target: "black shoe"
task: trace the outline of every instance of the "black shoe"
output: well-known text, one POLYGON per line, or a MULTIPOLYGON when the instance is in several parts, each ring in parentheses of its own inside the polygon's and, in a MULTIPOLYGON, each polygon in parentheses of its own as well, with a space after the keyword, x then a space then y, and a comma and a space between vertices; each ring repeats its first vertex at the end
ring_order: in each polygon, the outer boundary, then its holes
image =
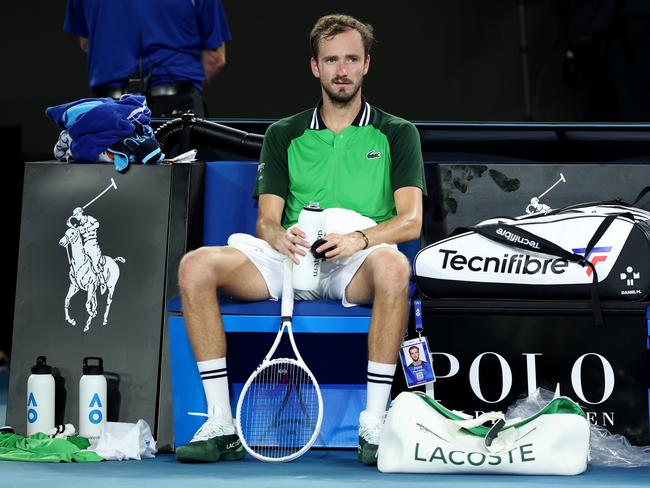
POLYGON ((359 461, 366 465, 377 466, 377 453, 379 441, 379 436, 382 424, 382 420, 375 417, 364 410, 361 412, 359 420, 359 435, 358 439, 359 443, 358 448, 357 457, 359 461))
POLYGON ((176 449, 176 458, 178 461, 191 463, 212 462, 216 462, 220 460, 240 460, 244 458, 244 450, 240 440, 235 431, 234 425, 230 422, 225 422, 220 418, 214 415, 205 415, 208 417, 206 421, 198 430, 190 442, 176 449))

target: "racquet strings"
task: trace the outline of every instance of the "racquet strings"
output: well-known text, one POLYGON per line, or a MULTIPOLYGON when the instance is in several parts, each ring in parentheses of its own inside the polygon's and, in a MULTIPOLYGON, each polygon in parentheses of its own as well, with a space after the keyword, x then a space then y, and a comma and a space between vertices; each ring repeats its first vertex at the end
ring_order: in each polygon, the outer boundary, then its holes
POLYGON ((294 362, 275 362, 260 371, 250 385, 243 400, 240 416, 242 434, 248 445, 253 451, 262 456, 277 459, 289 456, 301 450, 311 439, 316 428, 319 410, 319 405, 317 389, 306 370, 294 362))

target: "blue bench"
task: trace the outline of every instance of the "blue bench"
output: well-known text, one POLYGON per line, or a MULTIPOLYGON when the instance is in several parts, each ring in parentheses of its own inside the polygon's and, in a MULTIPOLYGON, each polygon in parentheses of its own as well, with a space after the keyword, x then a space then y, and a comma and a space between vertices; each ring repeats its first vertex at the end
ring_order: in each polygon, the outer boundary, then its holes
MULTIPOLYGON (((294 310, 294 332, 298 335, 296 340, 303 356, 318 379, 323 393, 325 413, 320 435, 315 445, 323 447, 356 447, 358 414, 365 405, 366 339, 371 313, 371 307, 344 308, 339 301, 320 300, 316 301, 297 301, 294 310), (327 333, 323 337, 313 333, 327 333)), ((206 164, 205 181, 204 235, 203 242, 207 246, 225 245, 229 235, 238 232, 254 234, 257 211, 255 200, 251 197, 257 170, 257 162, 212 162, 206 164)), ((228 366, 231 385, 231 404, 234 410, 242 385, 267 351, 279 326, 280 303, 272 301, 244 302, 221 296, 220 305, 228 341, 228 366), (253 359, 244 361, 244 355, 253 359)), ((186 415, 188 411, 205 412, 206 406, 201 382, 185 329, 180 298, 168 303, 170 344, 171 351, 175 446, 186 443, 202 423, 204 418, 186 415)), ((412 258, 419 248, 419 242, 413 241, 400 249, 412 258)))

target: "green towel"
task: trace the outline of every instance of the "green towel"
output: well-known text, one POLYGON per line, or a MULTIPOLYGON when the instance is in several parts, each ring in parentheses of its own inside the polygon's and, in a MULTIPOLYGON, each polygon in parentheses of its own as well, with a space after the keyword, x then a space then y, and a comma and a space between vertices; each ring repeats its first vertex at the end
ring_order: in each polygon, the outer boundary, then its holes
POLYGON ((56 462, 90 462, 103 461, 102 457, 93 452, 84 451, 89 445, 88 439, 80 437, 70 437, 66 439, 57 438, 51 439, 41 432, 28 437, 15 434, 0 434, 0 460, 15 461, 56 462))

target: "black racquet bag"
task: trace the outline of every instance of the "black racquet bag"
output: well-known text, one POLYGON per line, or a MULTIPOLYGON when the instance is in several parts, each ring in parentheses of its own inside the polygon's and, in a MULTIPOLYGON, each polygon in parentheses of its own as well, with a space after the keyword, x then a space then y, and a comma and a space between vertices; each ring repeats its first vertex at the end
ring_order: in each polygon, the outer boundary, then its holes
POLYGON ((414 258, 414 271, 417 286, 421 294, 431 297, 525 299, 571 299, 614 300, 642 300, 650 294, 650 212, 633 206, 649 191, 650 187, 644 189, 632 204, 617 201, 585 203, 541 213, 513 218, 493 218, 472 227, 456 229, 450 237, 423 248, 414 258))

